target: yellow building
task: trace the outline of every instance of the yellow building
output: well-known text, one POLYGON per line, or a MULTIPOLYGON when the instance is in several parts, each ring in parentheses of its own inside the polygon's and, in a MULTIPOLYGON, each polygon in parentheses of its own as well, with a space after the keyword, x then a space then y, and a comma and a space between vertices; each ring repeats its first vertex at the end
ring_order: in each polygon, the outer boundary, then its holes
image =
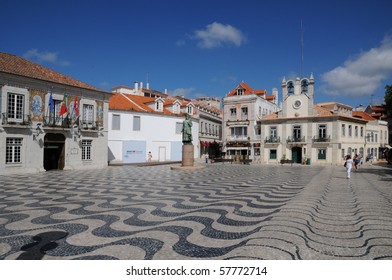
POLYGON ((375 119, 365 112, 354 112, 352 107, 336 102, 314 104, 314 78, 312 74, 309 78, 305 78, 287 81, 283 78, 282 85, 283 98, 282 103, 282 110, 259 120, 257 124, 261 132, 261 163, 276 163, 283 159, 288 159, 296 163, 308 164, 312 163, 319 164, 342 164, 346 155, 360 154, 365 158, 371 155, 377 158, 379 149, 387 145, 388 126, 387 122, 375 119))

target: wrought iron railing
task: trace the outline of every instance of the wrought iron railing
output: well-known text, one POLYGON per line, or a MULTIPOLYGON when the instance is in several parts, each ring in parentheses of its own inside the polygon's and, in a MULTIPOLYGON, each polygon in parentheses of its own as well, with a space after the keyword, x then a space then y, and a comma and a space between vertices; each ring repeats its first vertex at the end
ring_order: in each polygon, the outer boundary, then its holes
POLYGON ((32 121, 31 120, 31 115, 23 114, 21 114, 9 113, 6 112, 1 114, 1 119, 2 125, 31 125, 32 121))
POLYGON ((305 142, 305 137, 288 137, 287 139, 287 143, 298 143, 305 142))
POLYGON ((69 116, 62 117, 64 116, 56 116, 50 115, 48 116, 43 116, 43 126, 48 127, 53 127, 70 128, 72 123, 70 118, 67 117, 69 116))
POLYGON ((268 137, 265 139, 265 143, 280 143, 280 137, 268 137))
POLYGON ((81 129, 88 130, 97 130, 102 127, 103 127, 102 121, 98 121, 84 120, 79 120, 79 125, 81 129))
POLYGON ((316 137, 315 135, 312 140, 313 140, 314 143, 322 143, 329 142, 331 141, 330 136, 319 137, 319 136, 316 137))

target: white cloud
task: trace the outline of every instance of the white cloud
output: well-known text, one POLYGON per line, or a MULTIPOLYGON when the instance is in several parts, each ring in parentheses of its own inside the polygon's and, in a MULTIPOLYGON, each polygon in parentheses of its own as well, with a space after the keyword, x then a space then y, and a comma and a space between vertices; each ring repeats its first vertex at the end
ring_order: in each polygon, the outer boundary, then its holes
POLYGON ((330 95, 357 96, 361 96, 373 94, 380 86, 383 81, 392 75, 392 36, 386 36, 381 43, 379 47, 373 48, 366 52, 362 52, 354 59, 350 59, 345 62, 343 66, 340 66, 328 72, 324 73, 321 77, 325 84, 322 88, 325 93, 330 95))
POLYGON ((64 60, 60 60, 58 57, 58 53, 45 51, 41 52, 39 50, 35 49, 30 49, 22 56, 26 59, 35 61, 38 63, 51 63, 63 66, 69 66, 70 64, 69 62, 64 60))
POLYGON ((170 91, 170 95, 175 96, 183 96, 185 97, 190 95, 190 94, 196 89, 192 87, 190 88, 178 88, 172 91, 170 91))
POLYGON ((199 40, 198 45, 201 48, 208 49, 217 48, 222 46, 226 44, 230 45, 234 45, 238 47, 246 42, 246 38, 240 30, 230 25, 225 25, 220 23, 214 22, 214 23, 207 25, 205 29, 201 30, 195 30, 193 38, 199 40))

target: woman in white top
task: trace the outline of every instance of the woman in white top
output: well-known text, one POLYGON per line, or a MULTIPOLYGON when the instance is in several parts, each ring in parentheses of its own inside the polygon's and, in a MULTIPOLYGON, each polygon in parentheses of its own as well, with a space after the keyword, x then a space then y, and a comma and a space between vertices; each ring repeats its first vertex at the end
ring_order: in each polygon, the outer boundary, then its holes
POLYGON ((352 160, 350 155, 347 155, 346 158, 345 166, 346 166, 347 173, 347 177, 349 180, 351 171, 353 164, 353 160, 352 160))

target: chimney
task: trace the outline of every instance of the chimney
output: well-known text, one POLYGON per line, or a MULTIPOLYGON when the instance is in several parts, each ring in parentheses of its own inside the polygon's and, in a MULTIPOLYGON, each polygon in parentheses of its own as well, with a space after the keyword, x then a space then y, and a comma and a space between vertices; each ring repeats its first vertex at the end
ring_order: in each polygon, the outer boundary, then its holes
POLYGON ((274 98, 274 102, 277 106, 278 104, 278 89, 277 88, 273 88, 272 91, 274 98))
POLYGON ((134 88, 135 92, 138 92, 138 83, 136 80, 134 83, 134 88))
POLYGON ((149 82, 146 83, 146 88, 149 89, 149 82))
POLYGON ((144 89, 143 88, 143 82, 140 82, 140 90, 144 89))

